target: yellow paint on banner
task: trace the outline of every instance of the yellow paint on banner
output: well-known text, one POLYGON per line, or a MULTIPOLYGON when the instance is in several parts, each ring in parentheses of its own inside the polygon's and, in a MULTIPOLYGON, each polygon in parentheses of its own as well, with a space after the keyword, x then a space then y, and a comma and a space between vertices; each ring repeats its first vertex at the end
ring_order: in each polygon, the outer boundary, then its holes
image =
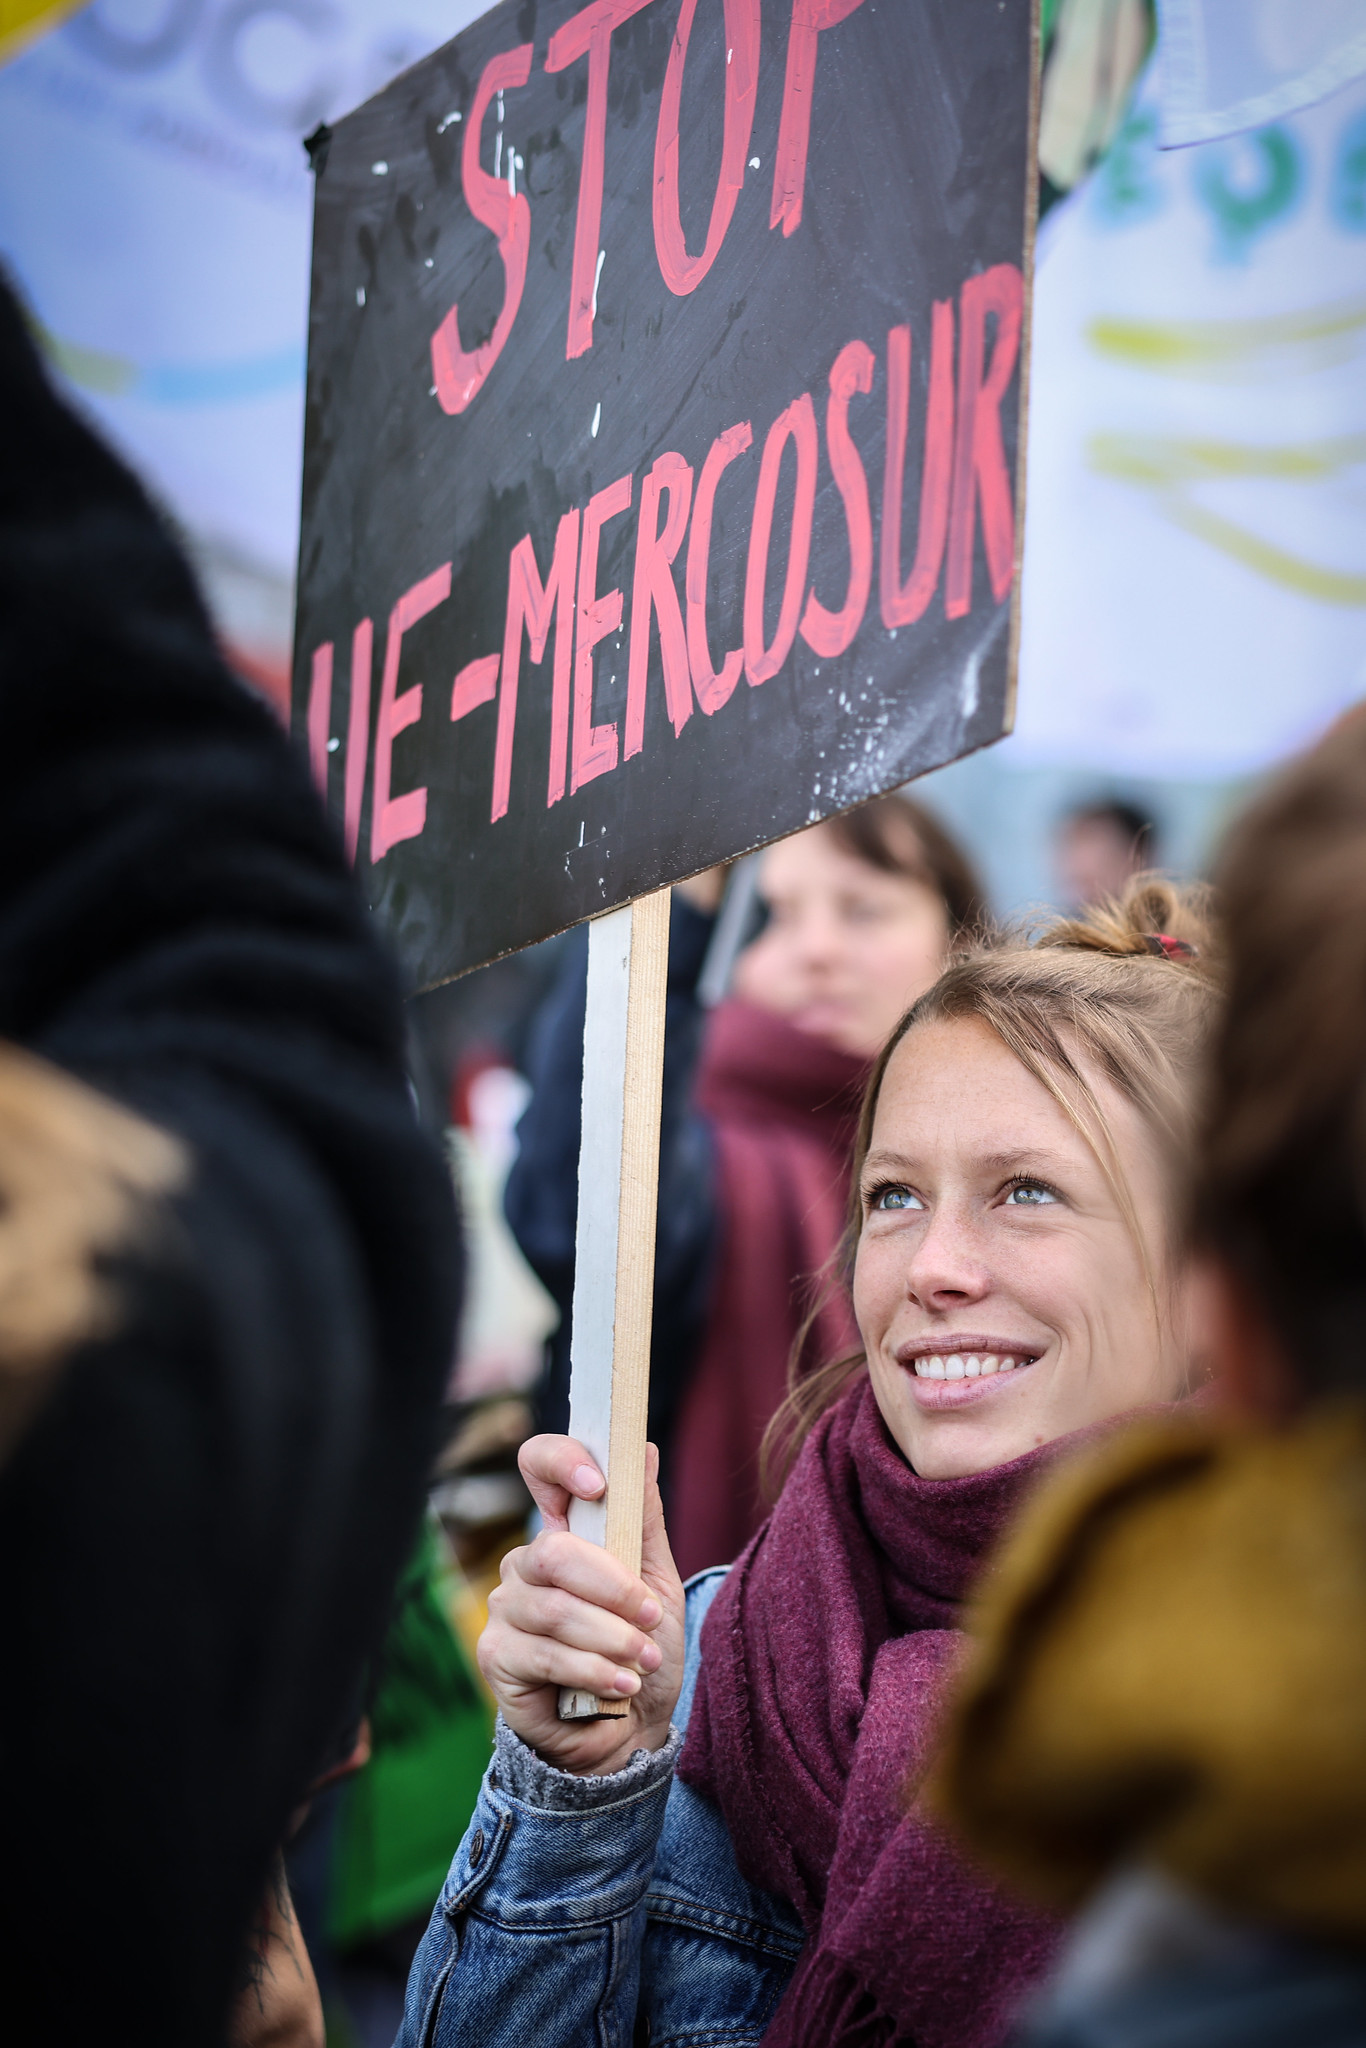
POLYGON ((40 323, 34 322, 34 327, 41 345, 56 368, 73 383, 102 396, 119 396, 131 390, 137 382, 139 373, 136 364, 121 356, 63 340, 40 323))
POLYGON ((1297 369, 1319 368, 1351 358, 1366 338, 1366 301, 1356 300, 1259 318, 1181 322, 1098 317, 1087 329, 1087 339, 1100 355, 1160 374, 1237 381, 1261 379, 1284 371, 1289 356, 1297 369))
POLYGON ((1366 575, 1336 571, 1302 559, 1187 499, 1177 498, 1166 506, 1167 514, 1176 524, 1224 552, 1273 583, 1328 604, 1356 607, 1366 606, 1366 575))
POLYGON ((1089 465, 1098 473, 1154 492, 1162 516, 1271 582, 1322 603, 1352 607, 1366 607, 1366 575, 1336 570, 1295 554, 1199 503, 1193 492, 1199 484, 1236 478, 1318 483, 1366 463, 1366 434, 1345 435, 1317 441, 1271 447, 1133 434, 1101 434, 1088 442, 1089 465))
POLYGON ((1366 462, 1366 432, 1297 444, 1266 446, 1139 434, 1096 434, 1087 445, 1093 469, 1126 481, 1162 488, 1237 477, 1305 481, 1319 481, 1366 462))
POLYGON ((0 64, 15 56, 32 41, 80 9, 86 0, 0 0, 0 64))

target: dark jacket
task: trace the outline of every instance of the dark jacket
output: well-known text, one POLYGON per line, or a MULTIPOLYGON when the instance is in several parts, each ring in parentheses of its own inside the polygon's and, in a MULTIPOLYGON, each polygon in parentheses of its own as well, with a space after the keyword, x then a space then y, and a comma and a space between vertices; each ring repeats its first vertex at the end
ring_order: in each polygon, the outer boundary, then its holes
POLYGON ((437 1154, 415 1127, 403 1069, 400 990, 298 758, 269 711, 226 670, 186 563, 136 481, 50 391, 15 302, 0 286, 0 1032, 177 1136, 190 1171, 139 1250, 121 1261, 118 1327, 72 1355, 0 1473, 0 1974, 6 2037, 49 2044, 114 2038, 178 2048, 220 2040, 250 1914, 295 1805, 343 1735, 417 1521, 458 1298, 451 1195, 437 1154))

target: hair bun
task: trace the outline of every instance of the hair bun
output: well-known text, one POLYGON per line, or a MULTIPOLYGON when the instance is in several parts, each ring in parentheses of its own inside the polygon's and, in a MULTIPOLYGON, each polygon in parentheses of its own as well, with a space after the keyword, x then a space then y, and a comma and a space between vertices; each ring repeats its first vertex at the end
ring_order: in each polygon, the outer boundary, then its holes
POLYGON ((1152 872, 1135 875, 1119 897, 1107 899, 1076 914, 1055 919, 1039 932, 1037 944, 1109 954, 1113 957, 1143 956, 1164 959, 1183 969, 1210 973, 1216 965, 1216 931, 1211 890, 1204 884, 1180 884, 1152 872))

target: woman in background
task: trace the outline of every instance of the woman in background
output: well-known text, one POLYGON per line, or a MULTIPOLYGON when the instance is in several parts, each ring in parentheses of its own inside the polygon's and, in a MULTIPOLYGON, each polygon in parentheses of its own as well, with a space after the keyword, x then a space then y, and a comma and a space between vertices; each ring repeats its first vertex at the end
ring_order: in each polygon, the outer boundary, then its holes
MULTIPOLYGON (((719 876, 702 876, 673 895, 649 1430, 660 1451, 675 1554, 685 1575, 736 1556, 763 1518, 757 1456, 764 1431, 786 1392, 789 1357, 809 1304, 809 1287, 834 1252, 843 1225, 859 1096, 871 1061, 908 1005, 936 980, 952 950, 984 921, 982 893, 966 855, 929 811, 905 796, 892 794, 775 845, 762 856, 758 888, 768 921, 737 962, 733 995, 706 1014, 696 990, 712 931, 719 876)), ((521 1248, 562 1309, 539 1419, 553 1433, 566 1429, 587 948, 580 942, 533 1035, 530 1070, 535 1094, 519 1128, 520 1153, 507 1183, 506 1213, 521 1248)), ((834 1290, 812 1326, 804 1357, 813 1368, 851 1347, 855 1327, 846 1295, 834 1290)))

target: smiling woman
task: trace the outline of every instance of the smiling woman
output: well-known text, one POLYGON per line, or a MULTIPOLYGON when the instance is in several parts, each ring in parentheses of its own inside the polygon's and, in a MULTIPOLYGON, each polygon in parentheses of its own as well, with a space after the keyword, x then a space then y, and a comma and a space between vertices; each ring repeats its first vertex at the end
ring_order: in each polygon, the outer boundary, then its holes
POLYGON ((1194 1080, 1218 992, 1219 970, 1207 893, 1140 876, 1119 903, 1049 926, 1034 945, 983 949, 957 962, 905 1015, 885 1046, 867 1085, 855 1154, 855 1195, 838 1265, 852 1283, 861 1349, 795 1383, 769 1434, 767 1471, 780 1477, 790 1470, 812 1424, 865 1367, 896 1443, 922 1477, 950 1478, 1001 1464, 1117 1412, 1186 1392, 1189 1371, 1171 1261, 1171 1186, 1190 1134, 1194 1080))
POLYGON ((1168 1317, 1151 1313, 1145 1245, 1161 1232, 1163 1190, 1158 1161, 1138 1112, 1111 1082, 1093 1084, 1130 1187, 1125 1204, 1095 1148, 1046 1088, 979 1017, 926 1020, 904 1039, 884 1078, 860 1188, 862 1222, 855 1274, 855 1307, 880 1408, 916 1472, 938 1479, 1002 1463, 1067 1430, 1145 1398, 1166 1399, 1178 1389, 1182 1367, 1168 1317))
POLYGON ((862 1347, 848 1359, 799 1381, 783 1418, 792 1468, 769 1521, 733 1566, 680 1584, 651 1479, 640 1578, 567 1531, 570 1498, 595 1498, 604 1483, 581 1446, 564 1436, 533 1439, 521 1460, 546 1525, 534 1543, 506 1559, 479 1657, 502 1711, 496 1758, 413 1974, 403 2042, 573 2043, 639 2037, 786 2048, 993 2048, 1052 1954, 1056 1929, 969 1869, 913 1799, 938 1739, 943 1691, 960 1658, 960 1605, 997 1533, 1056 1446, 1137 1406, 1173 1400, 1187 1385, 1171 1227, 1171 1172, 1190 1123, 1195 1072, 1218 993, 1204 900, 1151 879, 1108 908, 1021 943, 963 956, 903 1016, 871 1073, 860 1125, 846 1254, 862 1347), (557 1686, 630 1698, 630 1720, 558 1721, 557 1686))
POLYGON ((1202 897, 1146 880, 1113 913, 1060 923, 1035 948, 978 954, 951 969, 894 1032, 870 1083, 860 1134, 854 1285, 855 1309, 879 1406, 916 1472, 947 1478, 1000 1463, 1126 1408, 1182 1392, 1188 1367, 1168 1260, 1171 1173, 1187 1130, 1192 1079, 1215 993, 1210 936, 1202 897))

